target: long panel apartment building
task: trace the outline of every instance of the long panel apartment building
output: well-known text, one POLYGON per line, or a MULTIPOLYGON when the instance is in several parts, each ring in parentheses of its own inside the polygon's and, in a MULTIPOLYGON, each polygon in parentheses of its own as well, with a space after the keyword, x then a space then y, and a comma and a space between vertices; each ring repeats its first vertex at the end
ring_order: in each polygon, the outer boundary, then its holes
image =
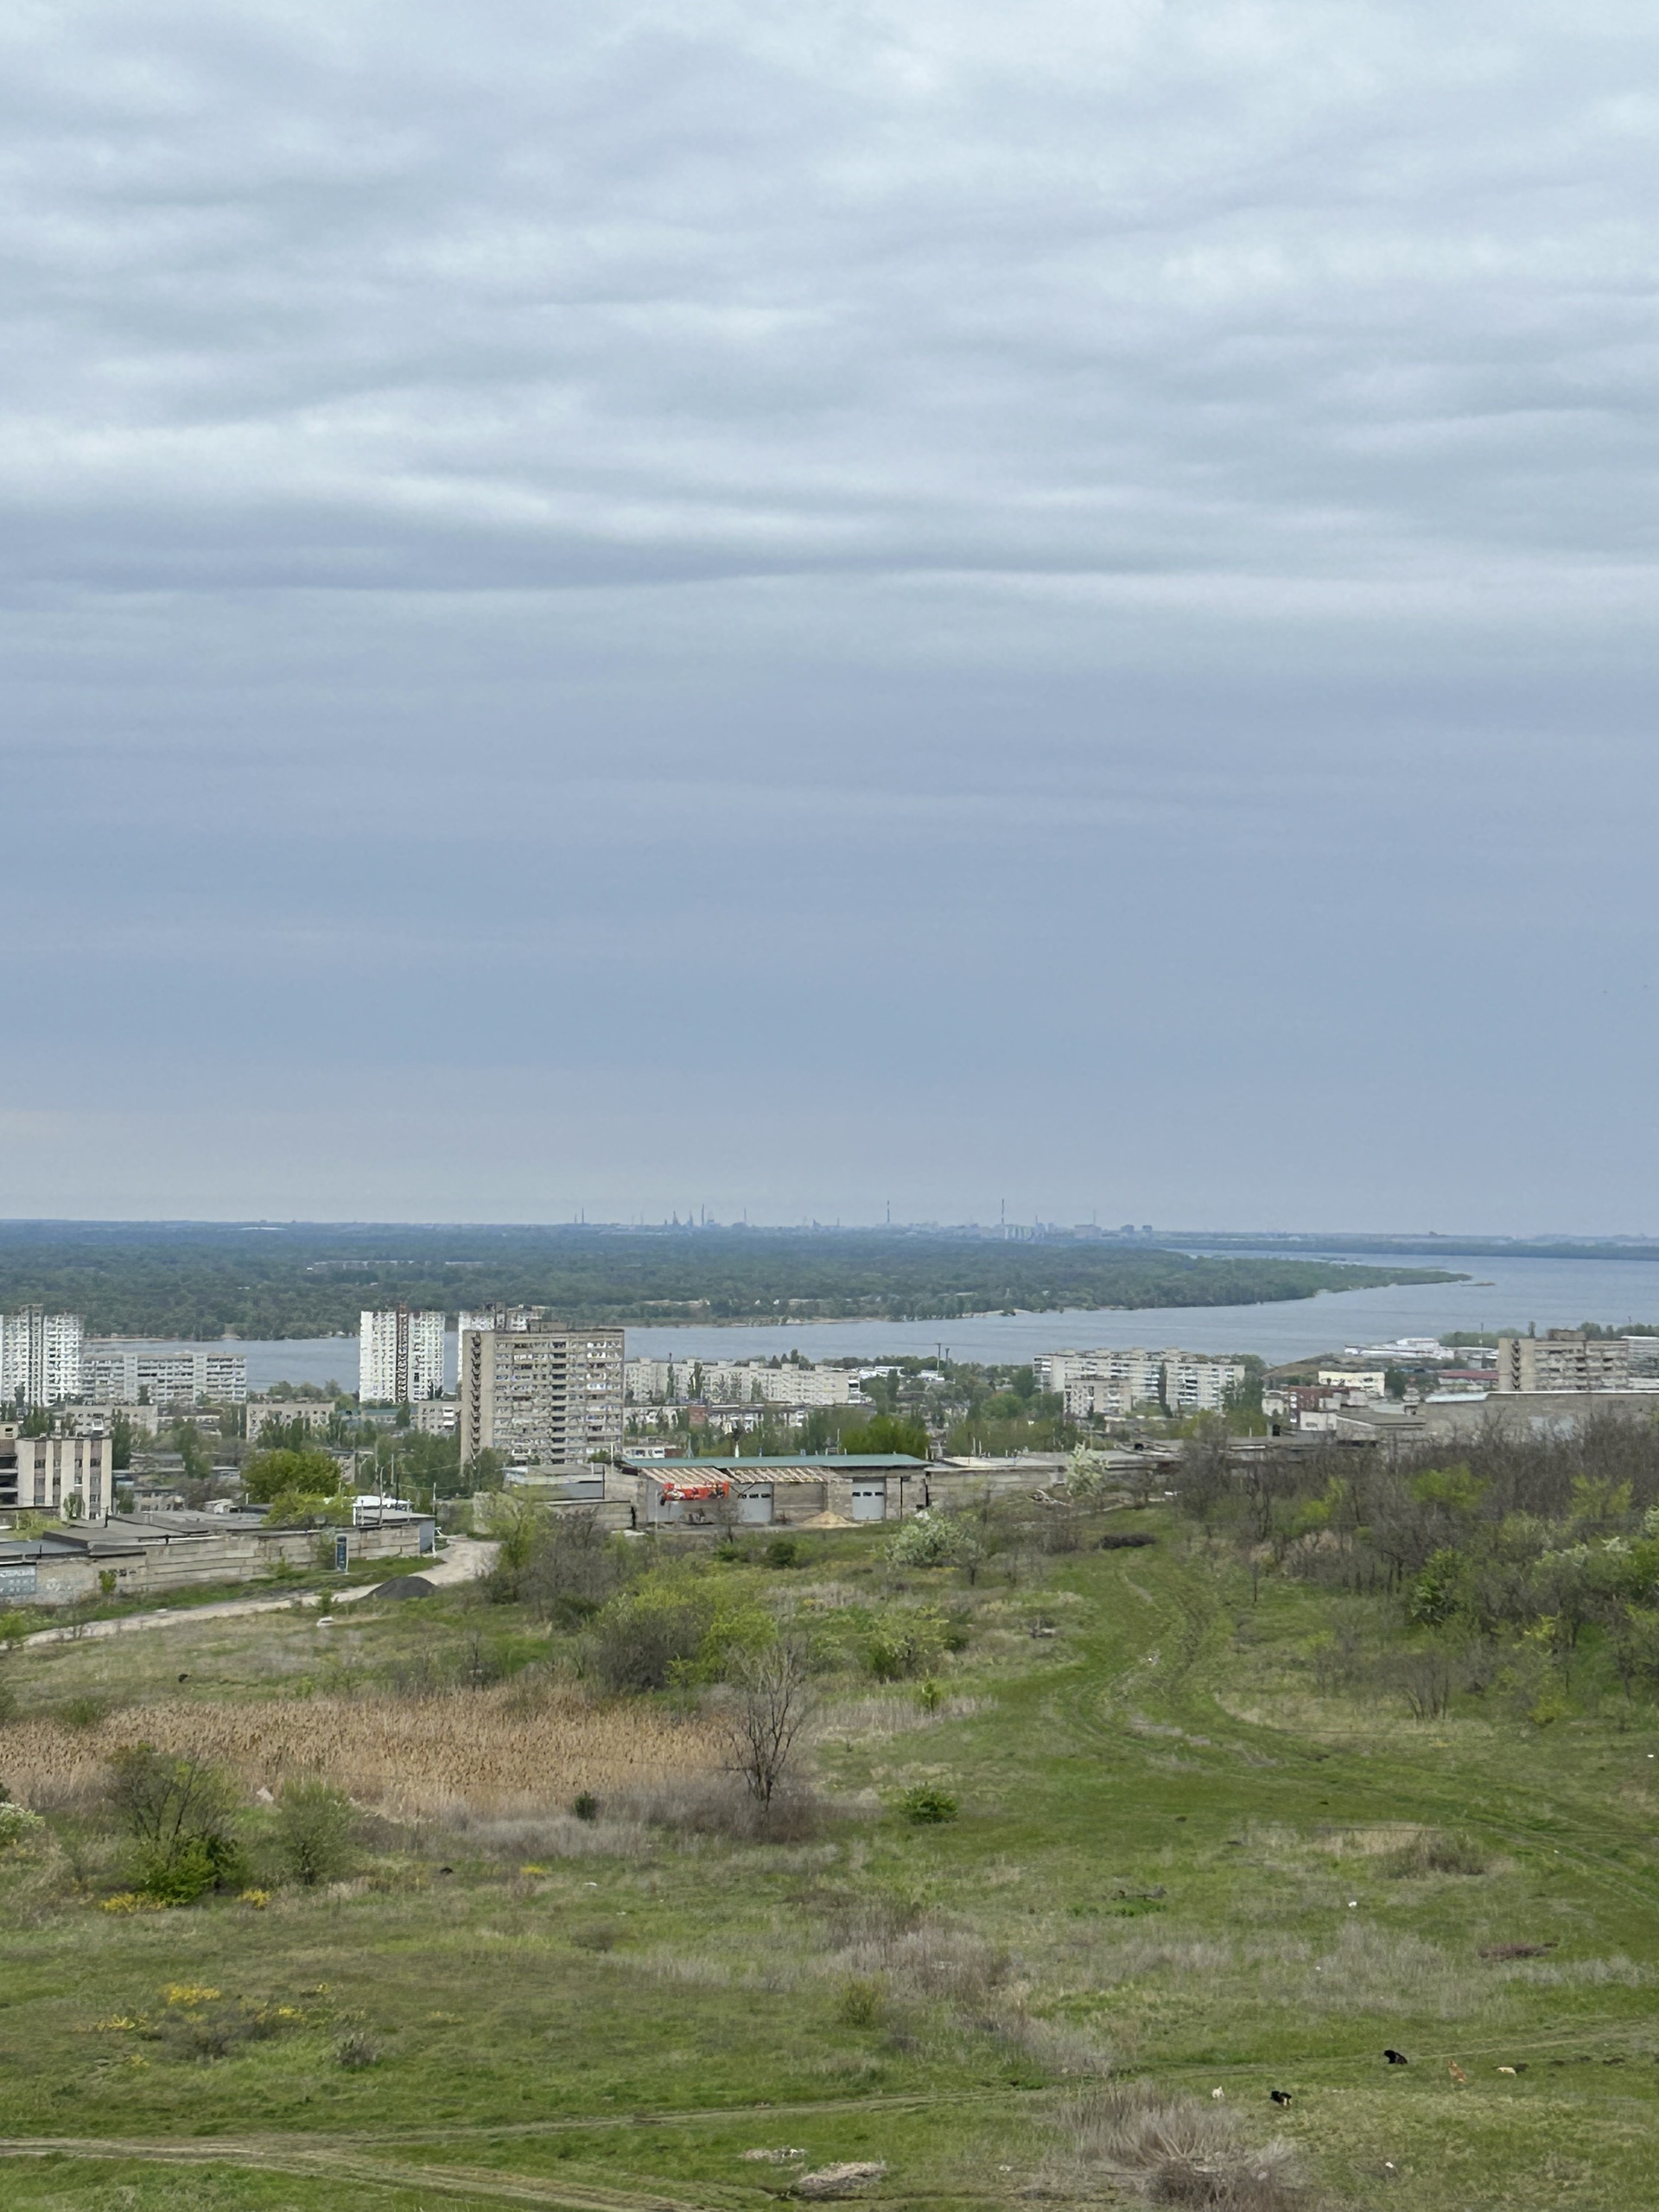
POLYGON ((1172 1349, 1101 1349, 1086 1351, 1068 1351, 1036 1357, 1032 1363, 1039 1389, 1063 1395, 1066 1414, 1071 1418, 1126 1414, 1140 1407, 1166 1408, 1173 1414, 1222 1409, 1230 1392, 1243 1386, 1246 1372, 1243 1362, 1172 1349))
POLYGON ((1630 1387, 1632 1366, 1630 1341, 1624 1338, 1587 1337, 1580 1331, 1552 1328, 1542 1336, 1501 1336, 1498 1340, 1496 1376, 1498 1393, 1618 1390, 1630 1387))
POLYGON ((365 1310, 360 1314, 359 1397, 362 1403, 407 1404, 442 1397, 444 1387, 444 1313, 399 1306, 392 1309, 365 1310))
POLYGON ((217 1404, 245 1402, 248 1394, 248 1362, 245 1353, 199 1350, 148 1351, 101 1345, 82 1351, 79 1396, 103 1405, 193 1406, 204 1398, 217 1404))
POLYGON ((686 1402, 694 1400, 726 1404, 768 1404, 814 1407, 863 1403, 860 1376, 855 1370, 788 1362, 774 1367, 767 1363, 633 1357, 626 1362, 625 1376, 628 1402, 637 1404, 686 1402))
POLYGON ((459 1338, 459 1425, 463 1467, 486 1449, 500 1453, 509 1465, 546 1468, 580 1465, 620 1451, 623 1443, 625 1332, 620 1329, 567 1327, 531 1307, 463 1315, 459 1338))

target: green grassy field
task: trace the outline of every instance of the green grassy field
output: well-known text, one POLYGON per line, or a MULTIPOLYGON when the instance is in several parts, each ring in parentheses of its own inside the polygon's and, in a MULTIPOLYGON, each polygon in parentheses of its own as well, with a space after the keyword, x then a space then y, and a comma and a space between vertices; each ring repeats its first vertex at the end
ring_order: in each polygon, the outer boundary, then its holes
MULTIPOLYGON (((1659 1731, 1652 1708, 1613 1700, 1541 1730, 1502 1715, 1413 1723, 1402 1700, 1315 1697, 1304 1657, 1343 1600, 1228 1570, 1160 1513, 1112 1521, 1158 1534, 1152 1548, 1020 1557, 967 1590, 954 1572, 892 1573, 865 1535, 826 1540, 803 1573, 734 1569, 772 1599, 838 1624, 852 1656, 863 1624, 945 1608, 966 1624, 966 1646, 934 1669, 944 1699, 930 1713, 915 1682, 833 1681, 813 1759, 831 1817, 797 1841, 761 1845, 644 1821, 415 1818, 371 1823, 357 1876, 328 1890, 128 1916, 99 1910, 117 1877, 92 1846, 77 1867, 42 1840, 0 1858, 1 2202, 32 2212, 521 2204, 764 2208, 807 2165, 867 2158, 887 2165, 870 2201, 940 2207, 1121 2198, 1067 2158, 1066 2101, 1104 2067, 1211 2101, 1295 2146, 1319 2202, 1439 2212, 1504 2206, 1643 2212, 1659 2195, 1659 1951, 1653 1841, 1659 1731), (193 2055, 190 2018, 237 2004, 283 2012, 279 2031, 214 2058, 193 2055), (912 1827, 892 1809, 903 1789, 925 1781, 960 1797, 955 1821, 912 1827), (1434 1872, 1422 1835, 1455 1836, 1459 1872, 1434 1872), (335 2055, 354 2029, 372 2039, 376 2063, 350 2069, 335 2055)), ((321 1653, 315 1622, 288 1614, 181 1625, 111 1643, 39 1647, 5 1663, 25 1716, 90 1698, 129 1701, 134 1735, 149 1698, 249 1699, 339 1688, 481 1630, 524 1656, 538 1633, 513 1612, 454 1599, 366 1608, 321 1653)))

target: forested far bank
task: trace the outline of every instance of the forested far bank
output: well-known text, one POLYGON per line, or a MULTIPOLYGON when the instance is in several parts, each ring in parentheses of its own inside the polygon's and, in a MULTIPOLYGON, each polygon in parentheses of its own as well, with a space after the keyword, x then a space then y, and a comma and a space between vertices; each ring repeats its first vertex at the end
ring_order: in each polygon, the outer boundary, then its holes
POLYGON ((91 1335, 190 1339, 312 1338, 354 1331, 363 1307, 397 1303, 453 1312, 499 1301, 544 1305, 575 1323, 645 1325, 808 1321, 956 1319, 982 1313, 1240 1306, 1306 1299, 1319 1293, 1460 1280, 1446 1269, 1185 1252, 1062 1238, 1008 1240, 969 1233, 752 1230, 615 1230, 575 1227, 238 1226, 13 1223, 0 1224, 0 1311, 34 1302, 83 1314, 91 1335))

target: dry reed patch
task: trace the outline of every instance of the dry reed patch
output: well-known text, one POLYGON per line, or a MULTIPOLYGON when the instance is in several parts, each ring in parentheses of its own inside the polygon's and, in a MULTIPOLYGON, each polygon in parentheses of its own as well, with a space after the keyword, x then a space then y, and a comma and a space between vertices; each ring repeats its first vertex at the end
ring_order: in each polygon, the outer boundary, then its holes
POLYGON ((458 1802, 476 1812, 528 1812, 570 1802, 577 1792, 642 1791, 673 1777, 705 1774, 721 1764, 723 1745, 717 1730, 700 1718, 673 1719, 644 1704, 589 1702, 575 1695, 548 1699, 527 1712, 510 1685, 418 1699, 287 1700, 243 1703, 168 1701, 111 1716, 90 1728, 71 1728, 45 1719, 9 1727, 0 1752, 7 1786, 24 1803, 62 1804, 95 1790, 109 1756, 122 1745, 145 1739, 170 1752, 193 1752, 228 1767, 252 1790, 301 1775, 320 1774, 358 1799, 401 1815, 453 1810, 458 1802))
POLYGON ((1102 2182, 1136 2190, 1154 2204, 1209 2208, 1209 2212, 1287 2212, 1311 2202, 1287 2145, 1276 2141, 1252 2148, 1237 2119, 1228 2110, 1144 2082, 1108 2085, 1066 2102, 1055 2117, 1064 2146, 1058 2164, 1046 2175, 1050 2192, 1098 2197, 1102 2182))

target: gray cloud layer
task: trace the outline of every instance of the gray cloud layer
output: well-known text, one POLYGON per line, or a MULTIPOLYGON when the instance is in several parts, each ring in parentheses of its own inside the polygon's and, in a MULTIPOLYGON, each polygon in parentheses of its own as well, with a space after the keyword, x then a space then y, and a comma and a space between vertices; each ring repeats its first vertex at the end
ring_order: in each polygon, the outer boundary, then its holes
POLYGON ((709 1203, 757 1214, 1020 1210, 1155 1218, 1659 1227, 1643 1173, 1653 1077, 1654 206, 1659 32, 1637 8, 1156 4, 895 5, 153 9, 22 5, 0 28, 0 461, 11 1025, 40 1052, 28 1096, 0 1108, 3 1211, 530 1214, 709 1203))

